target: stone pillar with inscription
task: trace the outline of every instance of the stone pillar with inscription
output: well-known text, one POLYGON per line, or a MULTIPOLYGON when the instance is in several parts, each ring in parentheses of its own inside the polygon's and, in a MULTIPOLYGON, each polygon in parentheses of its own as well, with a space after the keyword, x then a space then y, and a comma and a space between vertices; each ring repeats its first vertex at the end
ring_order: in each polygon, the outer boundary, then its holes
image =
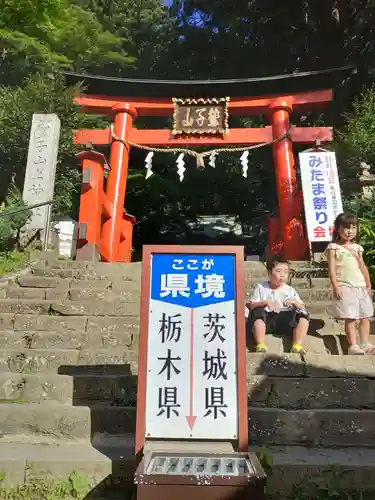
MULTIPOLYGON (((60 120, 56 114, 34 114, 32 122, 23 192, 23 199, 28 205, 32 205, 52 200, 54 193, 55 178, 60 131, 60 120)), ((29 237, 41 232, 45 229, 49 216, 49 206, 47 205, 32 209, 32 216, 25 228, 29 237)))

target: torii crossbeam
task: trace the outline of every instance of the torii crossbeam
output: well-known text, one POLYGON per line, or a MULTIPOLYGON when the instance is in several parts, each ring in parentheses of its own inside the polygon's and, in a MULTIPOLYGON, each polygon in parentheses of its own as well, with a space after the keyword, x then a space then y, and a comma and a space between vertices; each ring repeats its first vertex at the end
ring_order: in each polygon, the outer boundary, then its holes
POLYGON ((333 100, 333 87, 346 78, 353 68, 347 67, 321 72, 303 73, 272 78, 205 82, 183 82, 118 79, 66 73, 69 84, 83 80, 89 92, 76 98, 76 104, 85 112, 113 116, 113 127, 102 130, 79 130, 74 133, 74 144, 110 145, 110 170, 105 193, 101 176, 104 157, 91 151, 80 155, 83 171, 83 184, 79 220, 79 238, 77 258, 97 258, 98 254, 102 260, 110 262, 131 262, 133 220, 124 214, 124 209, 129 153, 129 142, 152 147, 207 147, 247 146, 269 142, 284 135, 290 130, 289 136, 272 144, 279 209, 279 217, 269 224, 269 240, 271 244, 279 232, 284 254, 290 260, 305 260, 308 247, 302 221, 303 206, 302 195, 297 191, 296 173, 294 164, 293 143, 314 144, 332 141, 332 129, 328 127, 290 127, 290 117, 292 113, 304 113, 316 109, 322 109, 333 100), (137 116, 173 116, 173 97, 209 97, 231 95, 227 110, 230 116, 266 115, 270 121, 270 125, 263 128, 230 129, 224 136, 174 136, 170 130, 141 130, 132 125, 137 116), (255 92, 260 87, 265 87, 267 95, 258 96, 255 92), (244 93, 255 97, 240 97, 244 93), (101 226, 103 214, 106 220, 101 226), (113 141, 112 135, 120 140, 113 141), (285 90, 281 94, 277 89, 285 90), (288 92, 292 89, 301 91, 288 92))

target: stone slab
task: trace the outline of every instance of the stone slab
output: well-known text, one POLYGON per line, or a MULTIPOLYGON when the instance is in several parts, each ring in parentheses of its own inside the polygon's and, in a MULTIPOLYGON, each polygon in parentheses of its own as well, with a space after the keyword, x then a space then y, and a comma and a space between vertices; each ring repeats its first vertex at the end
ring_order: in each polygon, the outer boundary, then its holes
POLYGON ((72 377, 52 374, 35 375, 12 373, 0 373, 0 400, 2 403, 7 402, 15 404, 36 403, 41 403, 45 401, 53 401, 65 404, 72 404, 73 400, 73 381, 72 377))
POLYGON ((101 333, 110 336, 116 335, 120 332, 125 331, 129 333, 130 335, 135 336, 139 335, 139 323, 140 319, 136 316, 128 317, 115 317, 89 317, 87 321, 87 325, 86 330, 90 333, 101 333))
POLYGON ((305 370, 305 365, 300 355, 294 354, 277 355, 268 353, 267 354, 259 353, 253 353, 247 352, 247 375, 257 375, 289 377, 300 377, 304 376, 305 370))
MULTIPOLYGON (((281 495, 286 497, 292 494, 296 494, 294 488, 301 489, 301 498, 319 498, 313 494, 317 488, 331 491, 336 490, 346 493, 344 499, 349 492, 357 494, 361 492, 372 492, 369 497, 363 497, 370 499, 375 491, 375 481, 373 472, 375 467, 375 450, 357 447, 345 448, 316 448, 296 446, 271 446, 266 450, 272 461, 272 473, 268 474, 267 481, 267 495, 274 500, 279 500, 281 495)), ((257 451, 257 448, 250 447, 250 451, 257 451)))
POLYGON ((101 290, 89 288, 81 287, 83 288, 71 288, 69 292, 69 299, 73 301, 92 300, 97 300, 125 302, 135 304, 139 309, 140 299, 140 290, 133 291, 119 290, 107 289, 101 290))
POLYGON ((349 356, 339 355, 323 356, 319 354, 309 353, 302 357, 296 354, 285 354, 281 355, 254 353, 247 352, 247 371, 248 375, 265 375, 271 377, 300 377, 331 378, 364 378, 375 379, 375 356, 349 356))
POLYGON ((22 484, 26 480, 40 477, 44 479, 67 479, 73 471, 80 473, 87 479, 91 490, 98 484, 103 483, 107 484, 123 482, 132 482, 132 475, 135 467, 134 452, 134 438, 96 439, 93 444, 82 442, 78 443, 74 442, 40 444, 20 443, 0 443, 0 471, 9 469, 9 473, 6 486, 11 486, 15 487, 22 484), (13 472, 18 471, 18 474, 11 474, 13 465, 13 472))
POLYGON ((371 379, 375 378, 375 356, 359 356, 337 355, 323 357, 315 354, 309 353, 305 357, 306 368, 305 371, 305 375, 311 377, 331 377, 336 378, 365 377, 371 379))
POLYGON ((16 286, 8 286, 5 290, 6 298, 15 299, 19 298, 20 299, 37 299, 42 300, 46 299, 46 293, 44 289, 40 288, 27 288, 16 286))
POLYGON ((0 474, 4 476, 0 484, 1 487, 6 488, 22 485, 24 482, 26 466, 26 459, 24 455, 20 454, 15 454, 12 448, 12 444, 7 444, 4 446, 0 445, 0 474))
MULTIPOLYGON (((298 290, 298 292, 301 298, 305 303, 313 301, 330 301, 332 298, 332 293, 331 289, 327 287, 328 288, 309 288, 298 290)), ((245 290, 245 294, 246 300, 250 300, 251 295, 253 287, 250 287, 245 290)))
POLYGON ((18 284, 20 287, 41 288, 57 288, 57 287, 61 288, 65 287, 67 289, 69 288, 70 280, 66 280, 61 278, 50 277, 31 275, 26 275, 24 276, 19 276, 17 279, 18 284))
POLYGON ((14 329, 17 331, 47 331, 51 330, 56 331, 85 331, 86 327, 87 319, 81 316, 77 317, 72 316, 70 317, 47 315, 16 315, 14 318, 14 329))
POLYGON ((20 435, 36 437, 48 437, 67 440, 78 439, 89 439, 91 434, 90 415, 90 409, 86 407, 63 405, 51 402, 42 404, 2 404, 0 410, 0 437, 5 437, 9 440, 12 435, 20 435))
POLYGON ((26 374, 49 373, 59 373, 61 367, 68 366, 77 365, 81 351, 72 349, 68 350, 59 349, 51 350, 23 349, 24 350, 0 350, 0 372, 9 372, 26 374))
POLYGON ((94 349, 120 347, 121 348, 129 348, 132 344, 132 337, 130 333, 125 330, 116 332, 113 336, 106 333, 93 333, 74 331, 56 331, 19 332, 9 331, 4 335, 0 330, 0 348, 14 349, 17 345, 22 348, 39 349, 94 349))
POLYGON ((14 327, 15 319, 15 315, 11 313, 2 313, 4 314, 0 314, 0 330, 8 330, 13 328, 14 327))
POLYGON ((316 277, 310 278, 306 277, 304 278, 292 277, 289 284, 298 290, 306 288, 330 288, 331 284, 329 278, 325 277, 316 277))
POLYGON ((67 331, 69 332, 32 332, 28 335, 29 343, 29 348, 34 349, 54 350, 55 349, 78 349, 78 350, 90 348, 98 349, 102 347, 102 338, 98 335, 92 336, 92 335, 82 332, 67 331))
MULTIPOLYGON (((73 288, 87 289, 98 290, 110 289, 112 286, 112 280, 104 279, 72 279, 70 282, 70 287, 73 288)), ((130 283, 132 282, 128 282, 126 283, 130 283)))
POLYGON ((262 445, 302 445, 325 446, 362 446, 375 447, 375 410, 337 409, 289 410, 274 408, 258 408, 250 407, 249 412, 249 435, 250 443, 262 445))
POLYGON ((45 291, 45 296, 46 300, 57 301, 70 300, 69 289, 66 289, 58 287, 57 288, 47 289, 45 291))
POLYGON ((90 404, 91 422, 91 430, 93 438, 97 435, 114 435, 133 434, 135 433, 136 419, 136 407, 118 406, 114 405, 112 406, 100 404, 90 404))
POLYGON ((375 409, 375 385, 373 380, 357 378, 294 378, 271 377, 261 376, 249 376, 247 381, 249 406, 257 406, 290 409, 312 409, 335 408, 370 409, 375 409))
MULTIPOLYGON (((292 338, 289 336, 281 336, 267 335, 265 342, 268 350, 268 354, 278 354, 289 353, 291 349, 292 345, 292 338)), ((316 337, 308 336, 304 339, 303 344, 304 348, 310 353, 316 353, 326 355, 327 351, 323 339, 316 337)), ((255 345, 252 337, 250 337, 247 346, 250 351, 255 351, 255 345)))
POLYGON ((103 375, 78 375, 74 376, 74 396, 75 404, 89 405, 94 401, 110 402, 112 404, 127 406, 135 406, 136 402, 137 388, 137 374, 119 375, 103 375))
POLYGON ((115 366, 117 371, 119 368, 123 374, 130 374, 134 371, 133 367, 137 365, 138 357, 138 351, 124 350, 114 348, 112 349, 84 350, 80 351, 77 365, 77 373, 91 372, 95 372, 97 368, 104 373, 111 371, 111 366, 115 366))
POLYGON ((43 267, 32 267, 32 274, 38 277, 59 278, 65 278, 63 279, 70 278, 77 278, 80 272, 79 269, 54 269, 43 267))
MULTIPOLYGON (((90 279, 90 280, 94 279, 98 280, 103 279, 108 280, 139 281, 141 274, 141 269, 140 265, 115 263, 93 263, 88 264, 83 268, 77 268, 73 267, 63 268, 59 267, 60 263, 56 264, 53 264, 49 267, 34 266, 32 269, 32 273, 37 276, 53 277, 60 278, 90 279)), ((73 263, 78 261, 69 261, 73 263)))
MULTIPOLYGON (((249 412, 249 443, 263 445, 354 446, 374 447, 375 425, 375 410, 325 409, 301 410, 286 410, 275 408, 262 408, 250 407, 249 412)), ((97 404, 93 404, 89 407, 62 405, 46 402, 42 404, 2 404, 0 415, 0 435, 6 436, 17 435, 46 436, 62 439, 83 439, 90 436, 90 428, 93 436, 105 434, 116 435, 135 432, 135 407, 97 404)))
MULTIPOLYGON (((15 486, 23 483, 26 461, 31 470, 25 473, 35 476, 48 474, 56 478, 60 477, 65 479, 73 469, 92 479, 92 486, 114 476, 120 480, 130 480, 135 466, 134 459, 134 440, 114 437, 101 440, 93 440, 93 446, 84 443, 38 444, 16 443, 0 443, 0 470, 9 470, 7 481, 9 485, 15 486)), ((280 494, 284 495, 293 494, 293 486, 301 486, 303 491, 313 490, 317 487, 329 489, 336 488, 338 479, 343 490, 375 492, 374 470, 375 466, 375 450, 355 447, 349 448, 309 448, 297 446, 272 446, 267 449, 268 456, 272 457, 272 474, 268 474, 267 493, 274 498, 280 498, 280 494)), ((249 451, 258 451, 258 449, 251 447, 249 451)))
POLYGON ((23 299, 0 299, 0 314, 4 313, 23 314, 47 314, 50 312, 53 302, 45 300, 23 299))
MULTIPOLYGON (((73 302, 51 303, 51 310, 64 316, 135 316, 139 315, 139 304, 132 304, 124 302, 114 302, 110 301, 106 302, 101 300, 95 300, 91 301, 87 300, 88 301, 73 302)), ((1 310, 1 299, 0 301, 0 312, 1 310)))
MULTIPOLYGON (((88 479, 91 489, 111 475, 112 469, 111 459, 93 447, 89 444, 81 443, 36 444, 20 443, 0 443, 0 471, 6 474, 6 486, 15 487, 22 484, 29 479, 37 477, 54 480, 59 478, 67 479, 74 470, 88 479)), ((130 449, 125 451, 126 454, 130 453, 130 449)))
POLYGON ((27 336, 23 331, 5 330, 0 330, 0 349, 24 349, 28 347, 28 343, 27 336))

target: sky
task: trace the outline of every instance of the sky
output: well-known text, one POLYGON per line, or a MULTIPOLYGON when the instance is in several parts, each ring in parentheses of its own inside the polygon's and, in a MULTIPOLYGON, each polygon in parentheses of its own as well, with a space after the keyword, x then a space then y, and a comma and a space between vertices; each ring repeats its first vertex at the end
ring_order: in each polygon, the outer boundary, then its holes
MULTIPOLYGON (((202 19, 198 12, 194 12, 190 18, 189 23, 189 25, 191 21, 191 24, 197 27, 202 27, 204 26, 204 22, 203 24, 202 19)), ((172 4, 173 0, 162 0, 162 3, 167 6, 170 7, 172 4)))

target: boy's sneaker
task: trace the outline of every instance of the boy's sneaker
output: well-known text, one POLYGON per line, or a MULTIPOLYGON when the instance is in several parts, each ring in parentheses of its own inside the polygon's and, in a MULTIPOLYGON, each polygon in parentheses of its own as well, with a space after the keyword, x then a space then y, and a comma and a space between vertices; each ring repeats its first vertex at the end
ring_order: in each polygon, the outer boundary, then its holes
POLYGON ((306 354, 306 350, 301 346, 303 345, 297 344, 293 344, 291 349, 291 353, 296 354, 306 354))
POLYGON ((259 353, 267 353, 268 351, 268 350, 265 344, 257 344, 256 347, 256 352, 259 353))
POLYGON ((362 349, 359 345, 355 344, 349 346, 348 351, 348 355, 364 355, 366 354, 364 349, 362 349))
POLYGON ((375 346, 369 343, 367 344, 361 344, 360 347, 364 352, 365 355, 375 355, 375 346))

